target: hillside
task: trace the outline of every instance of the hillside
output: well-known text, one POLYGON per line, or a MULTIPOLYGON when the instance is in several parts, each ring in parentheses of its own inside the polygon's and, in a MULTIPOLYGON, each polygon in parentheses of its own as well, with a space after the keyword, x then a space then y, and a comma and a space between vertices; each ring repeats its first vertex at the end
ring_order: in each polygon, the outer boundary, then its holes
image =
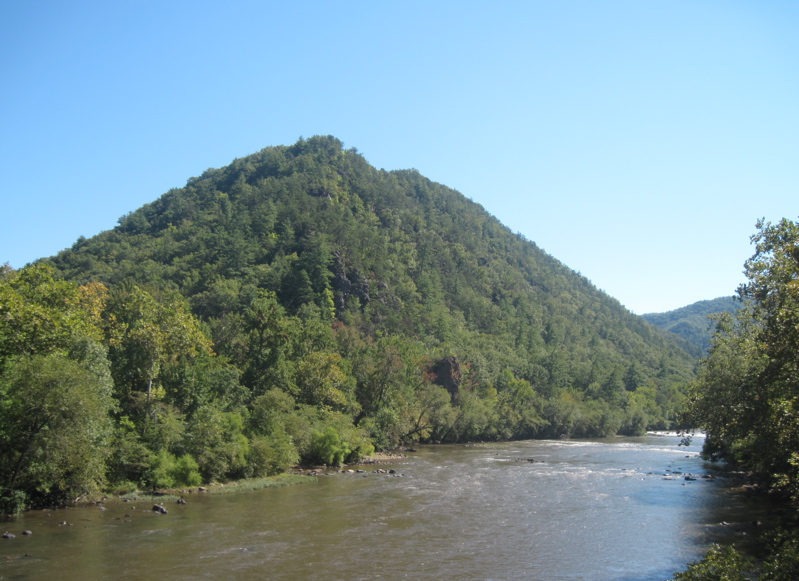
POLYGON ((709 317, 716 314, 728 312, 733 313, 739 310, 742 306, 742 302, 735 297, 730 296, 696 302, 690 305, 667 312, 645 314, 641 316, 652 324, 664 329, 680 337, 699 349, 698 354, 703 355, 709 351, 711 338, 715 329, 713 322, 709 317))
MULTIPOLYGON (((207 173, 121 219, 118 227, 59 254, 52 262, 69 278, 79 282, 100 281, 113 286, 129 280, 145 287, 175 289, 188 299, 194 313, 208 324, 218 351, 246 370, 249 364, 232 346, 245 341, 224 335, 262 291, 272 292, 290 316, 309 312, 355 330, 366 339, 400 335, 418 341, 432 358, 454 357, 469 371, 470 381, 481 388, 493 386, 504 369, 529 382, 539 392, 549 396, 565 390, 581 396, 648 387, 665 387, 691 377, 694 360, 675 344, 531 242, 509 231, 477 204, 412 170, 386 172, 373 169, 357 152, 343 149, 338 139, 319 136, 288 147, 272 147, 207 173)), ((552 435, 571 431, 564 426, 552 429, 552 435)))
MULTIPOLYGON (((28 369, 10 364, 20 360, 50 370, 74 361, 76 378, 88 368, 110 392, 113 429, 104 449, 105 476, 112 482, 156 483, 219 479, 273 473, 297 461, 331 464, 397 443, 627 434, 670 427, 696 362, 670 335, 652 326, 526 239, 509 231, 476 203, 412 170, 383 172, 332 137, 316 137, 288 146, 269 147, 220 169, 211 169, 119 220, 119 225, 22 271, 1 271, 0 288, 11 308, 0 322, 0 369, 28 369), (34 331, 49 317, 48 335, 34 331)), ((12 446, 7 448, 7 465, 17 466, 12 446)))

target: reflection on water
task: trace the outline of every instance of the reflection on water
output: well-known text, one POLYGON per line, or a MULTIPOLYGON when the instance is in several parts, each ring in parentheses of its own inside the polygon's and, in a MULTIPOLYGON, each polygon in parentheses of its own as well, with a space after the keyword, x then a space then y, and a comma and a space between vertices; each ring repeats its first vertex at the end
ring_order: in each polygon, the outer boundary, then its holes
POLYGON ((94 507, 32 512, 2 526, 17 534, 16 539, 0 539, 0 579, 220 579, 392 579, 615 580, 664 580, 702 554, 708 543, 750 533, 748 522, 763 517, 742 493, 728 489, 722 480, 701 478, 714 468, 698 459, 700 440, 686 450, 675 436, 653 436, 586 441, 529 441, 512 443, 424 447, 393 466, 402 477, 368 473, 321 476, 318 483, 223 496, 189 496, 189 504, 169 506, 168 516, 147 511, 153 503, 108 502, 104 510, 94 507), (34 532, 30 537, 19 534, 26 528, 34 532))

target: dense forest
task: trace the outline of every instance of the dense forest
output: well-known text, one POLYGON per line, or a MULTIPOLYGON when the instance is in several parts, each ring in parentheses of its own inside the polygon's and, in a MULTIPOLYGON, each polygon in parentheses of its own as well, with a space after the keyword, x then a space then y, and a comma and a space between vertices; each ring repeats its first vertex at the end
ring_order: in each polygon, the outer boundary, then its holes
POLYGON ((315 137, 287 146, 270 147, 220 169, 212 169, 120 219, 118 226, 26 268, 0 270, 0 495, 5 511, 79 498, 102 488, 166 487, 278 473, 299 462, 330 465, 354 460, 375 450, 407 443, 601 436, 672 428, 697 360, 675 338, 636 316, 528 240, 510 231, 478 205, 413 170, 381 171, 333 137, 315 137))
POLYGON ((707 354, 711 345, 711 340, 715 330, 714 316, 723 313, 733 313, 740 309, 742 304, 738 297, 731 296, 700 301, 684 307, 663 313, 651 313, 642 315, 643 318, 652 324, 671 332, 692 344, 697 349, 688 349, 702 356, 707 354))
MULTIPOLYGON (((717 328, 708 357, 702 361, 696 381, 691 386, 684 413, 686 423, 707 430, 703 453, 707 459, 722 460, 734 468, 751 474, 759 489, 795 504, 799 499, 799 223, 784 219, 776 224, 759 221, 757 233, 751 238, 757 251, 744 265, 748 281, 738 289, 740 308, 717 316, 717 328)), ((683 581, 738 580, 793 581, 799 577, 799 535, 794 514, 780 529, 764 534, 755 560, 741 554, 733 547, 714 547, 705 559, 675 577, 683 581)))

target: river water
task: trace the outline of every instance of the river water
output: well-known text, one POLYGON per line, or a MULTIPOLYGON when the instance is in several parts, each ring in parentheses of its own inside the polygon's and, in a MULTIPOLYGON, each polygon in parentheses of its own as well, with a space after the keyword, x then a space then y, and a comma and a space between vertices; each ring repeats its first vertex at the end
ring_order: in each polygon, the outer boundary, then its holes
POLYGON ((366 472, 321 476, 316 483, 226 495, 189 495, 187 505, 168 504, 169 515, 158 515, 149 510, 153 503, 108 501, 103 510, 96 506, 29 512, 0 526, 17 535, 15 539, 0 539, 0 579, 123 580, 182 579, 416 579, 647 581, 667 579, 703 554, 709 543, 726 540, 744 541, 753 533, 751 521, 768 518, 767 509, 722 478, 701 478, 715 469, 698 458, 700 439, 686 449, 675 435, 650 435, 645 437, 598 440, 534 441, 451 446, 424 446, 382 469, 394 469, 398 475, 377 474, 371 466, 362 467, 366 472), (698 479, 685 480, 687 472, 698 479))

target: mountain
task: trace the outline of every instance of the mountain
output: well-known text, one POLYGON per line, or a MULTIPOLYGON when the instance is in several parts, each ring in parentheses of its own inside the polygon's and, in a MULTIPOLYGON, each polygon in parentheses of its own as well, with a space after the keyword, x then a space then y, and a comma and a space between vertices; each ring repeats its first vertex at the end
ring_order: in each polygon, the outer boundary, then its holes
MULTIPOLYGON (((19 424, 0 429, 9 438, 0 465, 15 467, 6 480, 19 488, 29 443, 14 440, 30 420, 23 407, 36 383, 20 377, 59 377, 58 369, 69 369, 73 381, 63 389, 102 389, 114 423, 112 431, 92 430, 84 441, 111 433, 103 445, 93 444, 92 479, 103 472, 108 480, 160 486, 274 473, 297 461, 332 464, 399 443, 600 436, 670 428, 697 360, 672 335, 646 322, 530 241, 508 230, 478 204, 412 170, 377 171, 356 151, 329 136, 303 139, 290 146, 269 147, 219 169, 211 169, 122 218, 117 226, 20 271, 0 270, 0 328, 0 380, 18 388, 19 424)), ((44 488, 31 466, 29 494, 44 488)), ((77 442, 71 431, 63 431, 63 442, 77 442)), ((50 417, 60 417, 66 408, 55 407, 50 417)), ((60 434, 53 424, 49 438, 60 434)))
POLYGON ((722 313, 734 313, 742 307, 742 302, 734 296, 730 296, 707 300, 699 301, 690 305, 664 313, 653 313, 641 315, 650 323, 677 335, 699 349, 699 354, 704 355, 709 351, 711 338, 715 329, 711 316, 722 313))
POLYGON ((220 169, 211 170, 121 219, 117 228, 80 242, 51 260, 70 279, 80 282, 99 281, 115 286, 127 280, 146 287, 178 290, 188 300, 194 313, 207 323, 218 350, 241 366, 248 365, 232 349, 228 321, 242 315, 260 292, 271 291, 288 315, 299 315, 305 305, 366 337, 401 336, 419 342, 434 359, 456 358, 459 368, 468 366, 471 382, 483 388, 495 385, 505 368, 547 396, 563 392, 601 400, 618 389, 631 392, 640 387, 663 388, 691 377, 694 360, 684 350, 528 240, 509 231, 481 207, 450 188, 431 182, 414 170, 378 171, 354 150, 344 150, 340 141, 331 137, 313 137, 290 146, 270 147, 220 169))

